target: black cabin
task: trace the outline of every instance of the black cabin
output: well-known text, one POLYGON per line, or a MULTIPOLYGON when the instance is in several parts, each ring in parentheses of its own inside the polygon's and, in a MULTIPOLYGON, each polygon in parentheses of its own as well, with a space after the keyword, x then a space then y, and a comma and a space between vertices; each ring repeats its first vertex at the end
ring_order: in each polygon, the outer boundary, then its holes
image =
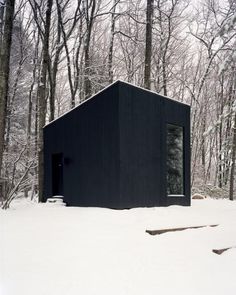
POLYGON ((64 115, 45 126, 44 131, 44 176, 44 202, 47 198, 57 195, 62 195, 66 204, 70 206, 103 207, 120 209, 138 207, 166 206, 171 204, 182 205, 190 205, 190 106, 183 104, 152 92, 121 81, 117 81, 64 115))

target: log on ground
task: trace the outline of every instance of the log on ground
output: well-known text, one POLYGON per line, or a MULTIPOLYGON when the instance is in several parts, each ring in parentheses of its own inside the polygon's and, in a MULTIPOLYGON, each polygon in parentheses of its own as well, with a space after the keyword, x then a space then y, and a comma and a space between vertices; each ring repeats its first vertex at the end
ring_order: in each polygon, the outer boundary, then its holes
POLYGON ((166 233, 171 232, 181 231, 189 229, 197 229, 207 227, 215 227, 219 225, 217 224, 214 224, 210 225, 206 225, 196 226, 192 226, 176 228, 161 229, 157 230, 146 230, 147 233, 151 235, 158 235, 166 233))

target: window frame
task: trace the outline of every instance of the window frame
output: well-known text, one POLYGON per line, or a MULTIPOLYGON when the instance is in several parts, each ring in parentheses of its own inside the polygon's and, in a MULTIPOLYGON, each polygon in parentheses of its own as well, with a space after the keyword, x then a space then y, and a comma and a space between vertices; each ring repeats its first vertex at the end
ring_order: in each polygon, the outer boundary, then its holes
POLYGON ((166 122, 165 130, 166 134, 165 139, 165 151, 166 155, 165 160, 166 174, 165 172, 166 190, 166 194, 168 198, 174 198, 176 197, 181 198, 185 197, 185 127, 181 124, 170 122, 166 122), (168 184, 167 179, 167 153, 168 145, 167 147, 168 129, 168 125, 176 126, 177 127, 181 127, 182 131, 182 190, 183 194, 168 194, 167 191, 168 184))

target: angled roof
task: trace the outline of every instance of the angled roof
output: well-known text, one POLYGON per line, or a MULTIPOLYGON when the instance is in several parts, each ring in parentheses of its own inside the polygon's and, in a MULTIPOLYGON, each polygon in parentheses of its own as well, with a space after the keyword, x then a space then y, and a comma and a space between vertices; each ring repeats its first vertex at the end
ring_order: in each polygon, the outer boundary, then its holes
POLYGON ((87 99, 82 102, 78 105, 72 109, 69 110, 63 114, 52 121, 46 124, 44 127, 46 127, 51 124, 60 119, 69 113, 74 111, 79 108, 83 105, 87 103, 89 101, 94 98, 99 94, 104 92, 111 87, 119 83, 131 86, 139 89, 143 91, 149 92, 172 101, 176 103, 188 106, 188 104, 175 100, 163 95, 151 90, 146 89, 142 87, 134 85, 128 82, 118 79, 104 88, 87 99))

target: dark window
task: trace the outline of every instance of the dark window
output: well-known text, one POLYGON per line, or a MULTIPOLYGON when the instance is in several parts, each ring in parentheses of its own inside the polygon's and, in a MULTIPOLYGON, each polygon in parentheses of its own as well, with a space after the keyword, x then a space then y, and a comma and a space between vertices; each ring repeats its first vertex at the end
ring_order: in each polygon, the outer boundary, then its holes
POLYGON ((168 196, 184 195, 183 182, 183 127, 171 124, 167 124, 167 192, 168 196))

